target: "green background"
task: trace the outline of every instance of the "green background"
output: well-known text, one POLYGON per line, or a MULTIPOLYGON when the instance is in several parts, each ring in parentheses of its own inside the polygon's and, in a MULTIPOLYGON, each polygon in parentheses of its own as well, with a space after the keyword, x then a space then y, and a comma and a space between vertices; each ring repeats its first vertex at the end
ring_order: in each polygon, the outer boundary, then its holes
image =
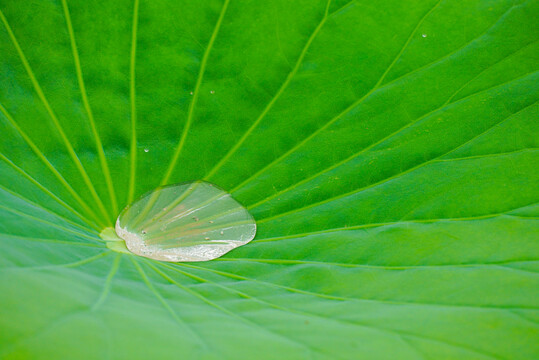
POLYGON ((5 359, 535 359, 539 356, 539 254, 538 231, 539 53, 538 2, 514 0, 376 0, 294 0, 129 0, 0 0, 0 358, 5 359), (108 250, 98 235, 130 201, 156 186, 199 179, 208 180, 231 192, 255 216, 260 230, 253 242, 209 263, 166 264, 108 250))

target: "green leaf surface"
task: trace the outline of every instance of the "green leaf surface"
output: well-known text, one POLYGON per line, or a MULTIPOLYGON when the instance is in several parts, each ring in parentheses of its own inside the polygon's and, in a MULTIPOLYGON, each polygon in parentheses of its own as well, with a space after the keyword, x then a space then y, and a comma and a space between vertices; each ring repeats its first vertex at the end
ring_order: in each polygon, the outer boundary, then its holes
POLYGON ((539 187, 539 83, 538 2, 533 0, 377 0, 269 0, 117 0, 0 0, 0 359, 537 359, 539 355, 539 247, 538 243, 539 187), (228 191, 254 215, 259 229, 255 240, 212 262, 166 264, 110 250, 98 236, 134 198, 161 185, 207 179, 228 191))

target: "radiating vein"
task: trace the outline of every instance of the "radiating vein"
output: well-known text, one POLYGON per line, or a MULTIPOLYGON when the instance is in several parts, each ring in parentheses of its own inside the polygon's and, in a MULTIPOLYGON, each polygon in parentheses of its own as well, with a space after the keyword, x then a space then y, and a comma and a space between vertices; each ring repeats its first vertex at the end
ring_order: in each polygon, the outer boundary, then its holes
MULTIPOLYGON (((18 125, 11 115, 7 111, 0 103, 0 111, 8 121, 11 124, 41 161, 54 175, 88 214, 97 221, 98 224, 102 224, 101 220, 82 198, 78 194, 40 150, 24 131, 18 125)), ((16 165, 4 155, 0 153, 0 157, 12 167, 47 193, 69 209, 80 216, 82 216, 60 199, 54 195, 47 189, 16 165)))
POLYGON ((51 222, 45 220, 39 217, 33 216, 23 212, 0 205, 0 209, 5 211, 10 212, 19 216, 28 218, 37 222, 39 222, 58 229, 75 234, 75 235, 86 238, 96 241, 96 238, 86 234, 51 222))
MULTIPOLYGON (((171 177, 183 147, 193 120, 195 106, 199 96, 202 82, 210 53, 220 28, 230 0, 225 0, 219 16, 202 59, 193 95, 193 99, 189 105, 188 116, 182 132, 180 140, 176 148, 163 178, 160 183, 162 185, 166 185, 171 177)), ((142 221, 157 200, 157 193, 154 193, 145 206, 134 221, 135 225, 142 221)), ((195 190, 198 185, 197 183, 189 190, 188 189, 184 195, 185 197, 195 190)))
POLYGON ((189 105, 187 119, 179 142, 174 152, 167 170, 161 182, 162 185, 166 184, 169 180, 175 167, 182 150, 193 120, 194 112, 200 93, 200 89, 204 76, 209 56, 220 29, 222 23, 229 4, 230 0, 225 0, 222 7, 221 11, 202 59, 197 79, 193 93, 192 100, 189 105))
POLYGON ((0 189, 6 192, 32 206, 48 213, 59 218, 73 226, 80 228, 82 230, 90 232, 98 235, 97 231, 79 224, 64 216, 59 213, 52 210, 44 207, 38 203, 34 202, 18 193, 15 192, 7 188, 0 184, 0 189))
POLYGON ((70 241, 65 241, 53 239, 40 238, 23 236, 3 233, 0 233, 0 237, 9 238, 19 239, 21 241, 31 241, 47 243, 53 244, 82 246, 89 247, 97 247, 102 248, 103 246, 102 244, 94 243, 82 243, 70 241))
POLYGON ((92 262, 102 258, 110 254, 110 250, 102 252, 97 254, 90 257, 86 258, 73 262, 66 263, 60 264, 53 264, 41 266, 36 266, 20 267, 22 266, 0 268, 3 270, 23 271, 28 270, 43 270, 47 269, 68 268, 75 268, 92 262))
POLYGON ((439 0, 431 9, 424 14, 414 28, 406 41, 399 52, 387 68, 373 88, 370 92, 371 92, 378 88, 382 84, 385 79, 387 75, 391 70, 395 64, 401 57, 404 52, 425 20, 428 18, 431 13, 435 11, 438 6, 440 5, 443 0, 439 0))
MULTIPOLYGON (((187 292, 201 300, 205 303, 228 315, 241 321, 257 328, 265 332, 278 337, 280 339, 293 344, 298 345, 304 348, 310 352, 313 351, 309 347, 302 343, 296 340, 291 339, 277 332, 272 331, 268 328, 264 327, 259 324, 240 314, 229 310, 212 301, 203 295, 176 281, 160 270, 149 261, 146 260, 147 263, 153 270, 170 283, 187 292)), ((179 269, 176 270, 188 277, 188 273, 184 272, 179 269)))
POLYGON ((208 343, 196 332, 194 330, 190 324, 181 319, 178 315, 172 308, 165 299, 152 284, 147 275, 143 269, 139 264, 135 257, 131 256, 130 259, 139 273, 144 282, 151 292, 158 300, 162 305, 170 314, 173 318, 180 326, 180 327, 185 329, 192 334, 203 347, 207 349, 209 348, 208 343))
POLYGON ((329 12, 328 18, 334 16, 335 16, 341 12, 354 4, 356 4, 358 0, 350 0, 350 1, 346 3, 337 9, 330 13, 329 12))
MULTIPOLYGON (((305 237, 306 236, 323 234, 342 231, 349 231, 361 229, 389 226, 404 224, 417 223, 421 224, 424 223, 428 224, 431 223, 447 221, 467 221, 488 219, 503 216, 508 216, 517 218, 528 219, 520 216, 511 214, 509 213, 519 209, 512 209, 505 213, 488 214, 476 216, 456 218, 421 219, 399 220, 399 221, 376 223, 372 223, 336 228, 330 228, 318 231, 309 232, 269 238, 254 239, 251 243, 258 243, 305 237)), ((528 218, 532 220, 535 218, 528 218)))
MULTIPOLYGON (((437 112, 443 111, 446 108, 455 104, 463 102, 470 98, 491 90, 491 87, 469 95, 459 100, 455 103, 444 105, 427 113, 412 121, 383 138, 343 160, 317 173, 312 176, 297 183, 279 192, 248 207, 248 210, 260 205, 270 199, 299 186, 357 157, 361 154, 369 150, 395 136, 426 118, 437 112)), ((474 140, 484 132, 488 131, 490 128, 475 136, 457 147, 450 150, 427 161, 418 164, 404 171, 379 181, 343 194, 332 197, 328 199, 299 208, 267 218, 262 219, 260 222, 279 217, 313 207, 363 191, 414 171, 421 167, 425 166, 463 146, 474 140)), ((531 74, 531 72, 520 77, 492 87, 493 88, 499 88, 505 85, 524 78, 531 74)), ((535 102, 527 106, 510 115, 513 116, 518 113, 535 104, 535 102)))
POLYGON ((66 0, 62 0, 62 4, 63 8, 71 44, 72 51, 76 70, 77 78, 84 106, 87 113, 91 129, 95 139, 98 155, 109 193, 111 201, 112 209, 113 214, 117 214, 118 210, 117 201, 112 180, 103 147, 99 134, 97 130, 93 114, 88 99, 80 62, 80 60, 69 10, 68 5, 66 0))
POLYGON ((206 180, 210 179, 221 167, 239 148, 259 124, 273 106, 284 92, 300 68, 304 58, 307 53, 309 48, 328 18, 328 13, 331 0, 328 0, 324 14, 318 25, 308 39, 297 60, 294 67, 288 75, 279 89, 273 97, 268 103, 262 112, 243 135, 236 143, 207 174, 204 178, 206 180))
POLYGON ((438 159, 432 161, 434 162, 451 162, 471 160, 477 159, 492 158, 518 154, 525 153, 531 153, 535 152, 539 150, 539 148, 525 148, 521 149, 515 150, 514 151, 495 153, 476 155, 461 157, 452 158, 438 159))
MULTIPOLYGON (((370 97, 376 92, 390 87, 400 81, 420 71, 431 67, 456 54, 476 40, 480 38, 490 31, 509 11, 508 9, 495 23, 478 36, 457 49, 429 63, 400 76, 382 85, 382 82, 389 71, 387 69, 378 82, 379 84, 355 101, 341 112, 311 134, 299 142, 290 149, 277 158, 272 161, 261 168, 256 172, 230 190, 230 193, 234 193, 273 166, 296 151, 302 146, 311 140, 345 115, 354 109, 370 97)), ((418 26, 410 38, 411 39, 418 28, 418 26)))
POLYGON ((521 270, 507 265, 516 263, 529 262, 539 262, 539 258, 535 259, 513 260, 507 260, 495 262, 475 263, 458 263, 436 264, 402 265, 388 265, 366 264, 347 263, 307 260, 285 259, 280 259, 246 258, 222 258, 214 259, 214 261, 220 261, 227 262, 231 261, 246 262, 263 263, 281 265, 305 265, 328 266, 333 266, 349 268, 366 269, 395 270, 405 270, 426 269, 439 268, 443 269, 450 268, 466 268, 479 268, 486 267, 490 268, 494 267, 507 268, 513 270, 521 270))
POLYGON ((137 141, 136 122, 137 124, 136 101, 135 75, 136 57, 137 34, 138 22, 139 0, 134 0, 131 43, 130 57, 129 78, 130 79, 129 86, 131 118, 131 131, 130 154, 130 170, 128 190, 128 203, 133 202, 136 178, 137 141))
POLYGON ((93 311, 97 310, 105 300, 107 296, 110 291, 111 284, 114 276, 118 270, 121 262, 122 254, 117 254, 114 260, 108 275, 106 279, 101 293, 99 297, 94 304, 91 309, 93 311))
POLYGON ((84 222, 88 224, 89 228, 98 229, 100 228, 93 222, 75 210, 45 187, 19 167, 1 153, 0 154, 0 158, 16 171, 22 175, 28 180, 42 191, 53 199, 65 208, 78 217, 84 222))
MULTIPOLYGON (((379 331, 387 334, 396 335, 402 338, 402 336, 408 336, 437 343, 445 344, 464 349, 476 353, 485 354, 493 358, 498 358, 494 355, 488 354, 483 351, 461 344, 457 344, 444 339, 443 340, 423 335, 418 335, 414 333, 398 329, 389 329, 384 327, 374 326, 372 324, 362 323, 344 319, 325 317, 318 314, 295 309, 275 304, 261 299, 235 289, 229 286, 225 286, 218 283, 178 269, 167 264, 160 263, 162 266, 181 273, 182 274, 201 282, 212 284, 229 292, 237 294, 241 297, 257 302, 287 313, 295 313, 304 316, 319 318, 323 320, 357 326, 379 331)), ((506 313, 512 310, 504 310, 506 313)), ((182 266, 185 264, 180 264, 178 265, 182 266)))
MULTIPOLYGON (((487 129, 482 131, 471 138, 448 153, 443 155, 442 157, 453 153, 482 137, 493 131, 503 124, 509 120, 513 119, 515 116, 519 115, 523 112, 539 103, 539 101, 535 101, 535 102, 529 105, 524 107, 518 111, 505 118, 500 121, 496 122, 493 126, 488 127, 487 129)), ((444 159, 439 159, 442 160, 444 159)))
POLYGON ((89 177, 80 160, 75 152, 71 143, 67 137, 56 115, 52 109, 41 88, 27 59, 2 11, 0 9, 0 17, 19 56, 38 96, 42 102, 46 110, 53 122, 71 158, 75 164, 97 205, 106 220, 107 223, 110 223, 110 219, 109 215, 97 193, 89 177))
POLYGON ((386 300, 370 298, 351 297, 334 295, 319 293, 288 286, 278 284, 232 273, 215 269, 202 267, 186 263, 179 263, 180 266, 188 267, 215 273, 232 279, 250 281, 262 284, 270 285, 270 286, 283 289, 290 292, 332 300, 343 301, 355 301, 381 303, 399 305, 424 306, 444 307, 453 308, 490 309, 496 309, 500 310, 511 309, 527 309, 538 310, 539 308, 531 306, 521 306, 491 305, 481 304, 483 305, 471 304, 452 304, 428 302, 414 301, 386 300))
POLYGON ((74 316, 88 311, 90 309, 84 308, 78 308, 68 313, 63 313, 57 317, 49 321, 43 326, 34 331, 29 334, 26 334, 18 338, 10 343, 9 346, 2 349, 0 349, 0 354, 4 357, 9 354, 12 354, 19 344, 20 344, 38 336, 38 335, 50 330, 53 326, 63 322, 70 318, 74 316))
POLYGON ((482 70, 476 75, 472 78, 466 82, 449 98, 448 98, 444 104, 445 105, 449 104, 460 92, 470 84, 477 79, 487 71, 495 66, 499 64, 503 61, 514 56, 532 45, 536 44, 538 40, 534 40, 524 46, 519 48, 515 51, 503 57, 494 63, 486 67, 482 70))
POLYGON ((65 264, 57 264, 49 266, 52 268, 55 267, 61 267, 72 268, 82 266, 102 258, 109 255, 112 252, 109 250, 102 252, 94 256, 89 257, 78 261, 65 264))
POLYGON ((336 322, 338 323, 366 328, 370 330, 380 331, 386 335, 388 334, 394 335, 393 331, 381 328, 350 321, 345 321, 328 317, 324 317, 315 313, 302 311, 279 305, 269 302, 227 286, 212 281, 179 269, 163 263, 158 264, 164 267, 176 271, 183 275, 200 282, 212 284, 230 293, 233 293, 243 298, 262 304, 286 313, 294 313, 306 317, 315 317, 325 321, 336 322))

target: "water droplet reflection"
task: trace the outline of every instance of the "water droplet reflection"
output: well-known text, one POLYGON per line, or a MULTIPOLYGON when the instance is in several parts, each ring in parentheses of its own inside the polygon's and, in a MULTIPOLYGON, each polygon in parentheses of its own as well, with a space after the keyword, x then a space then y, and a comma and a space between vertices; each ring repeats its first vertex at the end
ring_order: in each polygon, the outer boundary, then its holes
POLYGON ((205 261, 217 258, 235 248, 251 241, 256 233, 256 224, 249 212, 226 192, 218 187, 203 181, 173 185, 162 187, 146 194, 123 210, 118 217, 115 229, 118 236, 124 240, 128 249, 135 254, 162 261, 205 261))

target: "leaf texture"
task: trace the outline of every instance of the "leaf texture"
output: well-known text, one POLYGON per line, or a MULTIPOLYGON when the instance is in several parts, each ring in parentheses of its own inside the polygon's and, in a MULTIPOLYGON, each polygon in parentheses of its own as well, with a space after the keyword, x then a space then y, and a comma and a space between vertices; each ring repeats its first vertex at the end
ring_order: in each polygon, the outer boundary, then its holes
POLYGON ((0 7, 0 359, 144 359, 148 358, 233 359, 530 359, 538 358, 539 313, 538 176, 539 54, 536 1, 510 0, 349 1, 223 0, 193 1, 1 0, 0 7), (208 263, 164 263, 109 250, 98 236, 134 198, 161 185, 202 179, 213 182, 228 191, 254 215, 259 230, 254 241, 208 263))

